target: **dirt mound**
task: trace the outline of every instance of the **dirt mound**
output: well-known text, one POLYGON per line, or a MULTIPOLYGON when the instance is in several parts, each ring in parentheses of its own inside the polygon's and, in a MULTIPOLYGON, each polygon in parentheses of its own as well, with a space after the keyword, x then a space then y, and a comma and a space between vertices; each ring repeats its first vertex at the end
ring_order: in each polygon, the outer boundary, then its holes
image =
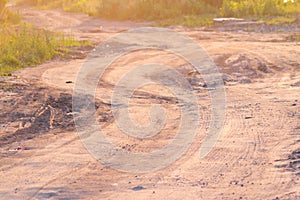
POLYGON ((242 54, 217 54, 212 56, 216 64, 222 71, 225 74, 223 78, 225 83, 234 81, 243 84, 250 83, 254 80, 258 78, 263 78, 267 75, 269 74, 273 74, 275 69, 273 64, 269 63, 265 61, 261 58, 241 53, 242 54))

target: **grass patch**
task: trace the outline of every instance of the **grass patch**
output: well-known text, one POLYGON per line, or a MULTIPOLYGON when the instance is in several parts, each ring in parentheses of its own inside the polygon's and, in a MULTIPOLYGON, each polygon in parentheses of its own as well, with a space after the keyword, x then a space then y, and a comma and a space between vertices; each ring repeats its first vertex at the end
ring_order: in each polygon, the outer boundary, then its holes
MULTIPOLYGON (((28 67, 32 67, 43 63, 56 57, 68 57, 72 47, 87 46, 91 46, 91 43, 87 42, 80 42, 73 39, 62 34, 39 29, 27 24, 22 24, 20 15, 19 14, 8 10, 5 6, 8 0, 1 0, 0 3, 0 76, 11 76, 13 71, 28 67)), ((42 0, 37 0, 38 2, 42 0)))
POLYGON ((294 16, 281 16, 277 17, 267 18, 260 20, 263 21, 270 25, 275 25, 286 24, 290 24, 295 22, 296 21, 296 17, 294 16))
POLYGON ((44 63, 45 61, 53 59, 55 57, 67 57, 69 52, 69 47, 89 45, 87 42, 80 42, 76 41, 71 38, 58 33, 54 33, 44 30, 37 29, 29 25, 11 26, 3 25, 0 29, 0 75, 5 76, 10 76, 14 70, 18 70, 27 67, 32 67, 44 63))
POLYGON ((283 0, 224 0, 222 6, 220 10, 220 14, 225 17, 251 17, 274 16, 283 16, 288 15, 295 14, 300 12, 300 4, 297 0, 293 1, 289 1, 285 3, 283 0))

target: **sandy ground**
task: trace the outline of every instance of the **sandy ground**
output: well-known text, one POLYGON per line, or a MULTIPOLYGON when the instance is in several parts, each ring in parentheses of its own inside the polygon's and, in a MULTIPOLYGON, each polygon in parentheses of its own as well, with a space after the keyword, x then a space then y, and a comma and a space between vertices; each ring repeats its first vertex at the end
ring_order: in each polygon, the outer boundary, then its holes
MULTIPOLYGON (((136 65, 157 62, 171 66, 181 72, 192 84, 199 99, 201 114, 201 122, 194 141, 184 155, 169 167, 155 172, 138 174, 119 172, 100 163, 90 155, 77 136, 72 119, 72 94, 78 71, 85 59, 54 60, 35 68, 31 68, 15 73, 16 77, 1 80, 0 174, 0 199, 300 199, 300 140, 299 136, 300 126, 299 120, 300 96, 300 42, 286 40, 291 33, 264 33, 237 31, 221 31, 173 27, 172 29, 195 40, 205 49, 224 75, 226 94, 226 119, 222 133, 214 149, 203 159, 199 160, 198 153, 210 120, 208 88, 200 84, 202 80, 185 61, 169 53, 158 51, 138 51, 124 56, 112 64, 104 74, 97 90, 97 115, 100 126, 106 131, 106 136, 118 146, 130 152, 149 152, 169 143, 176 132, 180 117, 180 113, 171 93, 156 85, 142 88, 130 102, 132 119, 142 125, 147 125, 150 119, 145 117, 151 103, 160 103, 166 108, 168 119, 162 132, 151 139, 140 140, 123 134, 115 124, 108 102, 111 97, 113 87, 122 76, 136 65), (20 150, 14 151, 20 145, 20 150)), ((59 10, 39 11, 28 8, 14 8, 21 10, 24 20, 40 27, 55 31, 61 31, 83 40, 90 40, 97 45, 118 33, 136 27, 142 27, 148 24, 128 22, 108 22, 83 15, 66 13, 59 10)), ((83 54, 88 53, 83 49, 83 54)))

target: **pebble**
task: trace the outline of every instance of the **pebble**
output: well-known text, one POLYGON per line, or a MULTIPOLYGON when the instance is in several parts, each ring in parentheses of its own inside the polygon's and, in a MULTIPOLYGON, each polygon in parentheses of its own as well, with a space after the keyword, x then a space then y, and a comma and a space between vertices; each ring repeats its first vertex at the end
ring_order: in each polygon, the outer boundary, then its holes
POLYGON ((132 188, 133 191, 138 191, 146 189, 142 186, 137 186, 132 188))

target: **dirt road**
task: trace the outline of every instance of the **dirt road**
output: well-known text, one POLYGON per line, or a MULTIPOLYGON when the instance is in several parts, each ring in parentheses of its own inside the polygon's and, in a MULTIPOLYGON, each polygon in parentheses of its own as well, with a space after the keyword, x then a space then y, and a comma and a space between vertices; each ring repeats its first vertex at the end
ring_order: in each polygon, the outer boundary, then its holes
MULTIPOLYGON (((300 122, 300 42, 287 40, 292 33, 266 33, 235 31, 219 32, 215 29, 190 29, 174 26, 172 29, 197 41, 208 53, 223 74, 226 91, 226 119, 221 136, 212 151, 203 159, 199 159, 198 152, 210 122, 210 99, 208 91, 198 74, 182 59, 167 52, 155 51, 139 51, 126 55, 114 62, 104 74, 97 90, 97 119, 108 137, 118 146, 130 152, 138 153, 142 152, 146 153, 160 148, 169 143, 176 132, 180 117, 180 112, 171 92, 156 85, 141 88, 130 102, 131 117, 137 124, 146 125, 150 123, 150 118, 144 117, 149 110, 151 103, 159 103, 165 107, 168 117, 163 131, 151 139, 141 140, 128 136, 120 131, 114 122, 109 103, 114 86, 123 75, 135 66, 148 63, 158 63, 170 65, 181 72, 190 82, 199 98, 201 121, 196 137, 185 155, 170 166, 156 172, 137 174, 116 171, 98 162, 85 148, 79 139, 73 124, 72 111, 72 94, 78 71, 85 60, 81 57, 67 60, 55 60, 38 67, 23 70, 15 73, 16 77, 1 80, 1 118, 0 139, 1 148, 0 173, 0 199, 226 199, 300 199, 300 122)), ((24 20, 39 27, 55 31, 61 31, 83 40, 90 40, 97 45, 116 34, 135 27, 142 27, 148 24, 128 22, 108 22, 83 15, 66 13, 59 10, 40 11, 29 8, 14 8, 21 9, 24 20)), ((82 48, 81 55, 85 55, 88 51, 82 48)))

